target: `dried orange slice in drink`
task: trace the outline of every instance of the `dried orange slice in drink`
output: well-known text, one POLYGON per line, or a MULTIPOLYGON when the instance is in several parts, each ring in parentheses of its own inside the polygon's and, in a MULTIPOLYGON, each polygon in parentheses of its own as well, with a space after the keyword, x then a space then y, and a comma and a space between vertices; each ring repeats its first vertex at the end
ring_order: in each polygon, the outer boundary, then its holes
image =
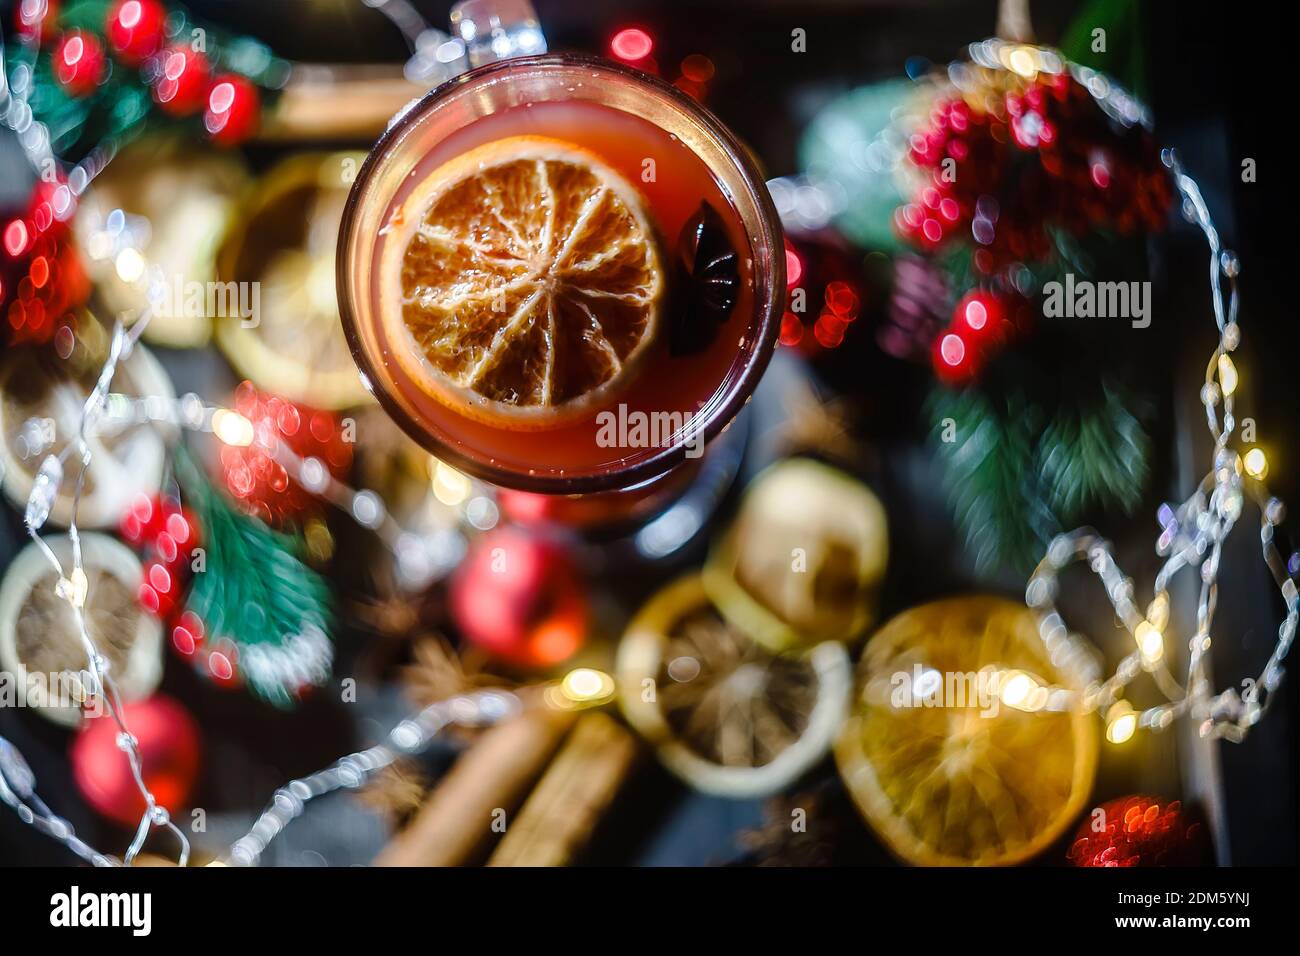
POLYGON ((619 644, 616 665, 622 710, 629 723, 654 747, 662 765, 699 791, 735 798, 768 795, 792 783, 825 756, 846 714, 853 677, 845 645, 831 640, 797 653, 776 655, 728 622, 711 602, 698 575, 686 576, 657 593, 629 625, 619 644))
POLYGON ((381 311, 389 339, 408 346, 396 350, 407 372, 438 401, 463 414, 499 427, 529 431, 566 423, 605 402, 630 382, 658 333, 665 282, 660 252, 640 195, 628 181, 589 152, 556 140, 522 135, 484 144, 437 168, 390 217, 381 265, 381 311))
POLYGON ((962 597, 925 604, 894 617, 870 639, 860 663, 854 711, 834 746, 840 774, 861 812, 886 845, 905 862, 921 865, 965 866, 1014 864, 1030 859, 1058 839, 1082 809, 1092 787, 1099 744, 1095 718, 1077 707, 1078 675, 1069 672, 1070 654, 1048 654, 1033 613, 1022 605, 997 597, 962 597))

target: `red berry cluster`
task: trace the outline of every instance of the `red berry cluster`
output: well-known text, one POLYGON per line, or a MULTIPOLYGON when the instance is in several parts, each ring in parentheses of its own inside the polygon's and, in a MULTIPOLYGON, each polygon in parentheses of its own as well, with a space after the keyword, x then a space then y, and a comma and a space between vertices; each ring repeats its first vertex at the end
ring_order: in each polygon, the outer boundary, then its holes
POLYGON ((172 647, 182 656, 193 661, 196 670, 219 686, 229 688, 237 687, 241 681, 238 666, 238 650, 234 642, 227 638, 210 639, 203 621, 193 610, 186 609, 176 617, 171 628, 172 647))
MULTIPOLYGON (((186 117, 202 112, 204 127, 212 141, 223 146, 233 146, 250 138, 259 127, 261 108, 258 88, 244 76, 232 73, 215 74, 206 54, 184 43, 167 44, 165 10, 160 0, 117 0, 109 8, 103 32, 114 59, 124 66, 139 70, 160 109, 173 117, 186 117)), ((84 97, 93 93, 106 79, 111 68, 101 39, 87 30, 75 29, 58 34, 55 28, 58 16, 58 0, 21 0, 16 13, 18 31, 27 41, 43 45, 54 42, 50 65, 56 82, 69 96, 84 97)))
POLYGON ((140 494, 132 503, 120 524, 119 530, 123 538, 144 554, 144 570, 137 594, 140 605, 150 614, 167 622, 173 646, 183 657, 194 660, 196 669, 219 685, 234 686, 239 682, 236 666, 237 654, 232 642, 227 639, 208 641, 204 621, 192 610, 184 607, 183 600, 192 571, 195 549, 201 547, 201 531, 196 516, 173 498, 140 494))
POLYGON ((1159 157, 1159 151, 1150 133, 1140 125, 1118 131, 1084 86, 1067 74, 1045 75, 1024 90, 1005 97, 1013 141, 1024 150, 1037 150, 1040 164, 1051 179, 1050 199, 1054 204, 1054 218, 1077 234, 1103 228, 1123 234, 1159 230, 1164 224, 1174 190, 1159 157))
POLYGON ((1202 864, 1205 848, 1202 829, 1199 823, 1189 821, 1179 801, 1166 802, 1151 796, 1135 795, 1106 802, 1083 822, 1067 855, 1070 863, 1082 867, 1135 867, 1190 866, 1202 864))
POLYGON ((976 290, 966 294, 956 305, 950 323, 933 341, 932 360, 937 378, 951 386, 962 386, 976 379, 988 361, 1004 348, 1014 338, 1025 331, 1030 315, 1027 301, 1019 297, 1006 297, 984 290, 976 290))
POLYGON ((336 478, 344 478, 352 463, 352 444, 346 440, 340 421, 334 414, 297 405, 279 397, 258 391, 251 382, 245 381, 235 391, 234 409, 253 424, 254 439, 248 446, 224 445, 220 453, 220 466, 225 487, 250 513, 268 523, 279 524, 315 513, 321 506, 314 489, 303 486, 299 475, 292 475, 276 456, 282 445, 303 461, 314 460, 336 478))
POLYGON ((14 22, 16 35, 25 42, 43 45, 51 40, 55 34, 55 26, 59 12, 60 0, 18 0, 15 10, 14 22))
POLYGON ((151 614, 165 620, 171 617, 180 604, 191 570, 192 556, 201 539, 199 525, 194 515, 174 499, 160 495, 148 496, 140 493, 134 500, 121 521, 120 532, 123 538, 145 554, 144 574, 137 593, 140 605, 151 614))
POLYGON ((73 311, 85 302, 90 292, 90 285, 66 222, 72 211, 74 199, 70 189, 61 182, 39 182, 26 209, 18 217, 0 221, 0 316, 0 339, 14 343, 47 343, 63 328, 71 328, 73 311))
POLYGON ((911 161, 928 174, 914 198, 896 211, 895 225, 902 237, 929 251, 961 236, 974 243, 974 265, 989 276, 1017 263, 1041 261, 1052 256, 1052 228, 1064 228, 1080 234, 1099 229, 1122 233, 1160 228, 1173 195, 1152 137, 1142 128, 1122 129, 1110 121, 1085 87, 1065 73, 1039 77, 1005 94, 995 110, 977 109, 962 99, 940 99, 932 108, 928 122, 911 137, 911 161))

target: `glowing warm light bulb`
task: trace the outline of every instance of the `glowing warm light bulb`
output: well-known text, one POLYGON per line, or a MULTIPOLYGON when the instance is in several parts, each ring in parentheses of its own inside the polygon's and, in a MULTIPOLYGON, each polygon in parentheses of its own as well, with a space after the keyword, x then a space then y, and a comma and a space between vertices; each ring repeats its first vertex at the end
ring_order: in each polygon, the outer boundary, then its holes
POLYGON ((1126 701, 1119 701, 1110 708, 1107 714, 1106 739, 1114 744, 1121 744, 1131 739, 1137 728, 1137 716, 1126 701))
POLYGON ((1230 356, 1226 353, 1220 353, 1218 360, 1218 373, 1220 388, 1224 396, 1232 396, 1238 384, 1238 373, 1230 356))
POLYGON ((1163 631, 1168 622, 1169 610, 1169 601, 1166 593, 1160 592, 1153 599, 1148 606, 1146 619, 1157 631, 1163 631))
POLYGON ((145 261, 138 250, 129 247, 122 250, 117 256, 115 262, 115 270, 119 278, 125 283, 134 283, 140 279, 145 270, 145 261))
POLYGON ((1143 658, 1147 663, 1152 664, 1159 662, 1163 657, 1164 651, 1164 640, 1163 635, 1157 627, 1149 621, 1143 620, 1135 630, 1135 638, 1140 652, 1143 658))
POLYGON ((470 494, 472 488, 470 478, 439 459, 433 467, 432 486, 436 498, 442 503, 449 506, 460 505, 470 494))
POLYGON ((213 413, 211 423, 212 430, 219 440, 228 445, 239 447, 246 447, 252 444, 255 436, 255 430, 252 422, 239 413, 226 409, 219 409, 213 413))
POLYGON ((560 691, 564 698, 575 704, 589 704, 602 701, 612 696, 614 689, 614 682, 611 676, 601 671, 590 668, 576 668, 565 675, 559 686, 560 691))
POLYGON ((1244 457, 1243 464, 1246 472, 1251 478, 1262 479, 1268 474, 1268 463, 1265 453, 1259 448, 1252 448, 1244 457))
POLYGON ((1033 692, 1037 686, 1035 681, 1025 673, 1016 671, 1009 674, 1003 681, 1000 696, 1003 703, 1014 708, 1022 708, 1029 700, 1033 692))
POLYGON ((1010 69, 1022 77, 1031 78, 1036 75, 1038 68, 1037 58, 1032 48, 1025 46, 1019 46, 1012 51, 1007 58, 1010 69))

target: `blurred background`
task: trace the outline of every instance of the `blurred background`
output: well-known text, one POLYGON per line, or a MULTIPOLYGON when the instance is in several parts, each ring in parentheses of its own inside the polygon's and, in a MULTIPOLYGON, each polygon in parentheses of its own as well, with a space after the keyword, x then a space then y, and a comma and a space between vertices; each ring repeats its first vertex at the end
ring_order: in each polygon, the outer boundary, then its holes
MULTIPOLYGON (((585 617, 576 662, 611 671, 619 635, 667 581, 699 567, 738 511, 742 489, 773 460, 798 454, 835 465, 878 497, 888 524, 888 565, 872 596, 878 622, 939 597, 988 591, 1020 601, 1027 570, 1015 529, 990 544, 978 518, 953 512, 954 485, 985 480, 947 459, 932 435, 952 392, 936 386, 929 346, 961 290, 896 237, 889 223, 902 197, 842 176, 848 145, 875 137, 911 82, 996 31, 995 2, 611 2, 595 5, 537 0, 535 7, 550 48, 616 56, 636 45, 634 61, 698 97, 747 144, 770 181, 792 243, 787 254, 820 309, 844 288, 853 313, 840 324, 795 316, 755 402, 706 462, 695 532, 655 553, 634 530, 568 518, 569 532, 537 534, 542 601, 581 600, 585 617), (577 584, 555 570, 555 539, 577 584), (793 30, 805 30, 806 52, 791 51, 793 30)), ((454 589, 469 588, 482 537, 558 521, 536 500, 502 497, 432 465, 432 493, 450 510, 434 530, 464 529, 460 545, 444 538, 432 561, 462 583, 411 589, 349 523, 256 491, 242 500, 273 524, 292 511, 306 546, 308 572, 334 610, 334 677, 290 707, 223 685, 220 669, 203 673, 169 647, 159 688, 192 715, 187 735, 164 713, 159 748, 177 763, 186 805, 206 809, 206 831, 193 835, 200 858, 213 856, 246 830, 276 786, 375 741, 411 706, 458 687, 563 674, 564 669, 479 654, 454 589), (339 679, 354 676, 357 702, 340 701, 339 679)), ((1294 34, 1274 6, 1098 0, 1031 4, 1034 38, 1112 75, 1150 106, 1156 143, 1176 147, 1242 267, 1241 417, 1258 419, 1274 494, 1299 501, 1294 359, 1300 341, 1292 318, 1291 244, 1280 233, 1294 219, 1293 177, 1283 152, 1296 78, 1284 45, 1294 34), (1106 30, 1106 52, 1090 49, 1096 27, 1106 30), (1255 159, 1258 176, 1243 182, 1242 160, 1255 159)), ((1158 567, 1152 548, 1160 502, 1182 500, 1209 460, 1198 391, 1215 340, 1206 287, 1204 238, 1173 212, 1159 233, 1101 247, 1111 274, 1154 282, 1153 324, 1141 334, 1080 337, 1045 329, 983 380, 992 389, 1030 370, 1072 366, 1082 381, 1114 377, 1143 439, 1116 467, 1132 494, 1100 495, 1083 516, 1116 543, 1116 554, 1145 594, 1158 567)), ((806 770, 764 795, 726 796, 646 755, 593 763, 613 776, 609 797, 564 862, 649 865, 894 863, 901 854, 861 817, 843 771, 824 750, 806 770), (790 839, 791 808, 809 809, 809 839, 790 839)), ((154 228, 183 248, 207 248, 228 276, 258 275, 285 314, 330 314, 329 283, 284 249, 328 256, 338 213, 341 191, 314 188, 321 165, 364 153, 374 137, 326 134, 302 143, 290 135, 256 138, 215 159, 177 160, 170 150, 116 161, 109 209, 158 176, 172 196, 239 197, 218 215, 197 202, 154 228)), ((1087 807, 1144 793, 1179 802, 1210 836, 1192 861, 1232 865, 1297 862, 1297 687, 1289 680, 1265 721, 1241 744, 1206 742, 1185 726, 1103 749, 1087 807)), ((320 64, 400 65, 410 53, 399 29, 358 0, 190 0, 192 18, 265 45, 279 59, 320 64)), ((283 834, 264 861, 283 865, 367 864, 421 814, 458 748, 438 745, 428 758, 360 794, 326 799, 283 834)), ((148 346, 176 388, 224 401, 249 377, 239 408, 249 418, 282 414, 272 390, 296 371, 276 363, 305 339, 291 326, 259 356, 209 331, 178 327, 148 346)), ((0 733, 28 756, 47 802, 89 841, 108 850, 125 843, 112 795, 87 800, 85 776, 106 758, 89 742, 27 708, 0 708, 0 733)), ((1212 666, 1219 688, 1260 670, 1275 639, 1279 611, 1248 514, 1225 561, 1212 666)), ((409 492, 405 440, 379 426, 371 409, 357 413, 362 441, 336 463, 358 486, 382 488, 391 506, 409 492)), ((305 375, 298 404, 347 415, 350 367, 326 341, 314 355, 338 380, 305 375)), ((71 855, 0 812, 0 863, 70 863, 71 855)), ((1086 587, 1061 604, 1113 659, 1122 645, 1109 610, 1086 587)), ((0 206, 21 205, 33 176, 9 133, 0 134, 0 206)), ((8 504, 0 517, 0 571, 12 566, 25 541, 20 509, 8 504)), ((1027 862, 1061 866, 1075 840, 1073 823, 1027 862)), ((1013 525, 1030 507, 1016 502, 983 518, 984 529, 1013 525)), ((222 458, 199 484, 240 483, 239 467, 222 458)), ((445 30, 450 4, 411 0, 428 22, 445 30)), ((632 520, 639 529, 666 505, 659 498, 632 520)), ((8 45, 14 8, 0 1, 8 45)), ((1052 400, 1069 406, 1072 385, 1060 386, 1052 400)), ((334 432, 310 452, 329 458, 334 432)), ((455 862, 481 862, 482 846, 455 862)), ((216 503, 199 523, 222 519, 216 503)), ((491 589, 465 601, 492 601, 491 589)))

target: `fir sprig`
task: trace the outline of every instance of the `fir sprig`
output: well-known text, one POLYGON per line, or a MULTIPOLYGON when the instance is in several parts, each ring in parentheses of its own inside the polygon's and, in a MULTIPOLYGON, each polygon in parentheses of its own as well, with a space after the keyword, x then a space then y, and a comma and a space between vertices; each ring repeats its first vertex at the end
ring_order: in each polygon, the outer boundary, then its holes
POLYGON ((1128 513, 1138 504, 1148 470, 1150 440, 1137 418, 1126 408, 1113 387, 1103 386, 1100 399, 1078 407, 1060 409, 1041 437, 1038 449, 1038 473, 1054 512, 1072 521, 1089 508, 1115 504, 1128 513))
POLYGON ((978 568, 985 571, 1004 564, 1021 566, 1033 560, 1059 526, 1034 475, 1038 418, 1038 408, 1017 392, 998 402, 982 389, 969 388, 958 392, 937 388, 930 403, 934 444, 944 472, 950 501, 967 546, 978 568))
POLYGON ((1138 418, 1127 408, 1124 393, 1114 384, 1102 384, 1095 395, 1076 396, 1047 410, 1019 389, 999 390, 973 386, 956 392, 937 387, 929 403, 932 443, 942 468, 955 519, 977 568, 984 573, 1005 565, 1023 571, 1031 567, 1064 523, 1074 523, 1088 508, 1116 505, 1129 512, 1138 502, 1147 477, 1150 441, 1138 418))
POLYGON ((332 657, 328 636, 331 621, 330 592, 325 580, 298 558, 303 546, 298 536, 277 532, 255 518, 238 511, 213 488, 183 447, 176 453, 176 471, 186 502, 194 509, 204 533, 206 567, 195 575, 186 608, 198 615, 211 642, 227 639, 238 649, 238 667, 245 682, 256 695, 279 707, 291 707, 302 690, 327 678, 332 657))
MULTIPOLYGON (((11 71, 19 64, 32 71, 29 100, 35 118, 48 126, 52 148, 64 161, 77 162, 96 144, 107 140, 122 145, 164 119, 171 125, 189 125, 197 135, 202 129, 201 117, 178 120, 160 116, 152 100, 145 69, 131 68, 108 56, 104 81, 87 97, 70 96, 54 81, 50 61, 54 45, 48 42, 38 52, 18 40, 10 41, 6 30, 5 60, 11 71)), ((290 73, 290 62, 273 55, 269 47, 254 38, 230 34, 193 20, 183 8, 170 3, 166 26, 166 43, 187 45, 207 55, 214 71, 239 73, 258 85, 264 94, 282 88, 290 73)), ((102 36, 111 0, 73 0, 63 6, 58 14, 59 30, 81 29, 102 36)))

